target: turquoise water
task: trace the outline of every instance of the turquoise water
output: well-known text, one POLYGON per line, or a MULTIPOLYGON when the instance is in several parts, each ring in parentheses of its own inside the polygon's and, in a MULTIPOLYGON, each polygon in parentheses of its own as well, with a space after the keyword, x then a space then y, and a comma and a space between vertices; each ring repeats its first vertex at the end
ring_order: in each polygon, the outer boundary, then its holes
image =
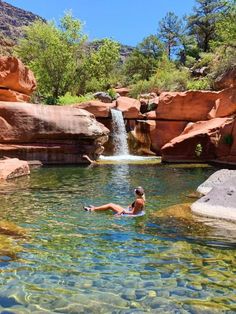
POLYGON ((1 202, 0 209, 1 219, 7 220, 27 229, 28 233, 27 238, 7 237, 18 251, 17 255, 0 252, 0 313, 7 313, 232 313, 236 312, 236 250, 236 233, 232 224, 226 227, 213 220, 199 219, 198 223, 174 217, 154 217, 158 211, 171 205, 194 201, 187 196, 216 169, 161 165, 102 165, 94 168, 76 167, 53 167, 34 170, 29 178, 23 178, 1 187, 0 196, 1 202), (116 202, 125 206, 131 203, 133 196, 133 188, 139 185, 145 186, 147 197, 147 213, 144 217, 134 218, 118 218, 110 213, 88 213, 81 210, 84 203, 97 205, 109 202, 116 202))

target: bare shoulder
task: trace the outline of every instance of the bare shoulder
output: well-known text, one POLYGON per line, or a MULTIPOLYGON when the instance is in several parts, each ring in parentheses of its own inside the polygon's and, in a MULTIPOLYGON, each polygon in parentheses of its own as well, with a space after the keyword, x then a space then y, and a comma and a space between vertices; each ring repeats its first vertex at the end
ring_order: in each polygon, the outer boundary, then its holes
POLYGON ((144 204, 144 200, 142 199, 136 199, 135 204, 138 205, 143 205, 144 204))

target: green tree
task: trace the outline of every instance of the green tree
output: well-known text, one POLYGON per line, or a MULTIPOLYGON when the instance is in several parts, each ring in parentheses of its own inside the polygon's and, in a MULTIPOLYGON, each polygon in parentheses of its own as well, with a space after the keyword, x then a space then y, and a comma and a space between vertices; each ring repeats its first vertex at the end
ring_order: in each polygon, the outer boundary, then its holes
POLYGON ((116 42, 110 39, 104 39, 101 44, 97 50, 92 50, 86 59, 83 65, 82 72, 81 74, 84 80, 87 81, 86 91, 93 91, 99 88, 108 89, 112 83, 112 79, 115 71, 118 65, 120 58, 120 45, 116 42))
POLYGON ((157 61, 163 56, 164 52, 164 45, 160 41, 155 35, 151 35, 145 38, 144 38, 142 42, 138 44, 136 48, 133 52, 127 59, 124 65, 124 72, 129 81, 134 82, 141 80, 148 80, 155 71, 157 66, 157 61))
POLYGON ((41 21, 37 21, 25 28, 25 36, 19 43, 15 50, 16 55, 20 57, 33 71, 36 77, 40 94, 46 97, 52 97, 56 100, 59 96, 63 95, 68 91, 73 91, 77 80, 78 73, 78 69, 80 62, 82 47, 85 37, 82 32, 82 24, 80 20, 73 18, 71 13, 69 12, 60 20, 59 28, 53 22, 45 23, 41 21))
POLYGON ((234 0, 229 2, 229 5, 226 12, 222 13, 216 25, 216 38, 210 43, 212 49, 214 53, 214 57, 210 65, 211 71, 211 75, 213 79, 235 66, 236 66, 236 22, 235 24, 236 16, 236 1, 234 0))
POLYGON ((216 24, 220 17, 220 13, 224 11, 226 7, 227 1, 221 0, 196 0, 197 4, 193 9, 193 14, 188 17, 188 23, 189 33, 195 36, 199 47, 203 52, 208 52, 210 49, 210 41, 216 37, 216 24))
POLYGON ((159 22, 158 35, 159 38, 165 43, 167 54, 169 58, 170 59, 174 49, 180 45, 180 38, 182 34, 183 30, 183 23, 181 19, 172 12, 168 12, 164 18, 159 22))

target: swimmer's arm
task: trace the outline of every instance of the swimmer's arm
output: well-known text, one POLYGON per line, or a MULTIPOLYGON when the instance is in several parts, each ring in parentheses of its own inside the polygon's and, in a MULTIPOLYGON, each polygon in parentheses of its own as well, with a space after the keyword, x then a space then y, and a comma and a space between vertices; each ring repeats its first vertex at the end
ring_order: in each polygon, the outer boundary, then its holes
POLYGON ((135 214, 140 211, 140 210, 143 206, 143 204, 142 200, 136 200, 133 208, 131 209, 133 210, 128 211, 124 211, 124 213, 132 215, 135 214))

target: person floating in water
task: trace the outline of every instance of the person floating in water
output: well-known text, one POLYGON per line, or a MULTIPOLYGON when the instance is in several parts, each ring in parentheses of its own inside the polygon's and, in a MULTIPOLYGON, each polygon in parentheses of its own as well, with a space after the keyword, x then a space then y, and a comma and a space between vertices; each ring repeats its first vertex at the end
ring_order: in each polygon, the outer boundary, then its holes
POLYGON ((104 211, 111 210, 118 216, 124 215, 126 216, 133 215, 133 216, 145 214, 144 209, 146 199, 145 198, 145 193, 143 188, 141 187, 134 188, 135 200, 127 209, 125 209, 121 206, 113 203, 109 203, 101 206, 95 207, 97 206, 86 206, 85 205, 84 210, 91 212, 96 211, 104 211))

